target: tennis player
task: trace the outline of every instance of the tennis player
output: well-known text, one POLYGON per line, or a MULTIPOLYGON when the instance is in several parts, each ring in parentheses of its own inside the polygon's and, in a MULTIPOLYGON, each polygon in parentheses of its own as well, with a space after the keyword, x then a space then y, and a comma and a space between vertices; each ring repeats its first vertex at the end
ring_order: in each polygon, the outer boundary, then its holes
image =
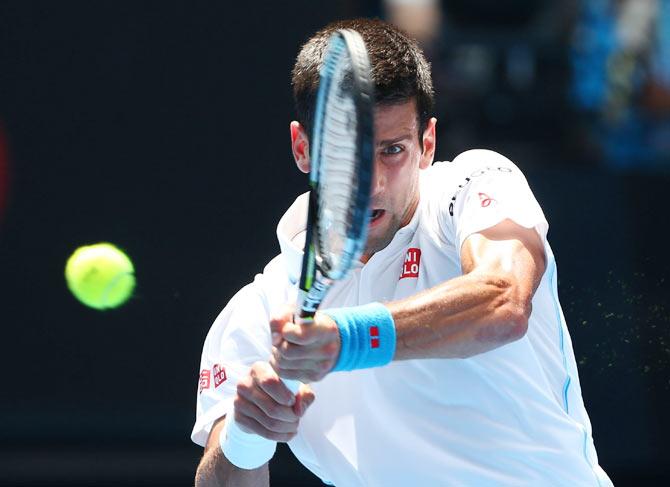
POLYGON ((292 151, 300 171, 309 172, 309 133, 319 66, 330 33, 337 28, 353 28, 364 37, 370 56, 376 90, 374 172, 368 242, 364 256, 348 277, 334 285, 311 326, 296 326, 285 303, 295 302, 302 252, 307 196, 299 196, 279 222, 277 231, 281 252, 253 282, 238 292, 216 319, 204 343, 192 441, 206 448, 196 475, 196 485, 269 485, 268 466, 248 471, 233 466, 222 453, 220 442, 227 418, 233 417, 244 430, 287 444, 299 460, 326 483, 339 486, 546 485, 571 486, 606 486, 612 483, 599 466, 581 390, 569 333, 558 301, 556 263, 547 239, 548 224, 521 171, 501 154, 486 150, 469 150, 449 162, 433 163, 436 119, 431 117, 433 94, 429 65, 415 42, 390 25, 377 20, 353 20, 326 26, 302 47, 292 73, 298 120, 290 124, 292 151), (294 396, 279 377, 309 382, 294 396))

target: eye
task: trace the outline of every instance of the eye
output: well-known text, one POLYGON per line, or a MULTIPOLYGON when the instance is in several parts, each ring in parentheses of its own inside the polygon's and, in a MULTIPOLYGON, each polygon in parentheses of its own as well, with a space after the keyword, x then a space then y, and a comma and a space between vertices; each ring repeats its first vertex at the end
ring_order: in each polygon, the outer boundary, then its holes
POLYGON ((383 153, 386 155, 396 155, 402 152, 403 151, 403 147, 399 145, 395 144, 389 146, 384 149, 383 153))

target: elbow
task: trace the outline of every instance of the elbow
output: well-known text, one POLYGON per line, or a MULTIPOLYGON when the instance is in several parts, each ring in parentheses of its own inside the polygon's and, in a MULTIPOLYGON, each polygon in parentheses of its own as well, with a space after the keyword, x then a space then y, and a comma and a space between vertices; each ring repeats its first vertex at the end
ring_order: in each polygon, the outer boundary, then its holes
POLYGON ((503 309, 498 308, 496 316, 488 322, 488 325, 480 329, 477 335, 477 340, 486 346, 487 349, 495 348, 517 341, 524 337, 528 329, 528 318, 525 312, 512 305, 503 309))
POLYGON ((530 306, 526 307, 518 306, 511 306, 507 313, 505 321, 503 325, 507 328, 507 343, 517 341, 525 336, 528 330, 528 324, 530 313, 530 306))
POLYGON ((521 339, 526 335, 528 328, 528 321, 530 314, 529 308, 516 305, 510 302, 496 306, 495 310, 477 331, 475 338, 482 348, 477 353, 490 350, 516 341, 521 339))
POLYGON ((498 335, 501 345, 519 340, 525 336, 528 330, 528 324, 532 309, 531 297, 520 296, 519 290, 511 280, 503 280, 505 285, 500 288, 504 289, 497 301, 495 314, 498 318, 493 320, 497 325, 498 335))

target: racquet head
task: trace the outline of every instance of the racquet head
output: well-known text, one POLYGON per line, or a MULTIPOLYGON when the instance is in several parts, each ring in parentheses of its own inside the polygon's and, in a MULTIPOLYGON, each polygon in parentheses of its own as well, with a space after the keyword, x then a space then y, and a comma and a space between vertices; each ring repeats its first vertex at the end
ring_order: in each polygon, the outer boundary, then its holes
POLYGON ((360 257, 365 247, 369 215, 369 203, 373 156, 373 112, 374 96, 369 58, 361 35, 351 29, 340 29, 331 36, 321 69, 314 116, 310 154, 310 201, 305 250, 300 288, 308 297, 304 300, 303 315, 313 314, 325 293, 324 282, 342 279, 360 257))

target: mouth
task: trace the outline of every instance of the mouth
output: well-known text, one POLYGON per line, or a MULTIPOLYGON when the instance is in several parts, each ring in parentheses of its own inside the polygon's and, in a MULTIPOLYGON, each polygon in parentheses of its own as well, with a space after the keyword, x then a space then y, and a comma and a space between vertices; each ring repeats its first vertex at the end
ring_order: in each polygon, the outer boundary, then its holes
POLYGON ((373 209, 370 211, 369 218, 369 225, 372 226, 374 225, 382 219, 385 214, 385 210, 381 209, 373 209))

